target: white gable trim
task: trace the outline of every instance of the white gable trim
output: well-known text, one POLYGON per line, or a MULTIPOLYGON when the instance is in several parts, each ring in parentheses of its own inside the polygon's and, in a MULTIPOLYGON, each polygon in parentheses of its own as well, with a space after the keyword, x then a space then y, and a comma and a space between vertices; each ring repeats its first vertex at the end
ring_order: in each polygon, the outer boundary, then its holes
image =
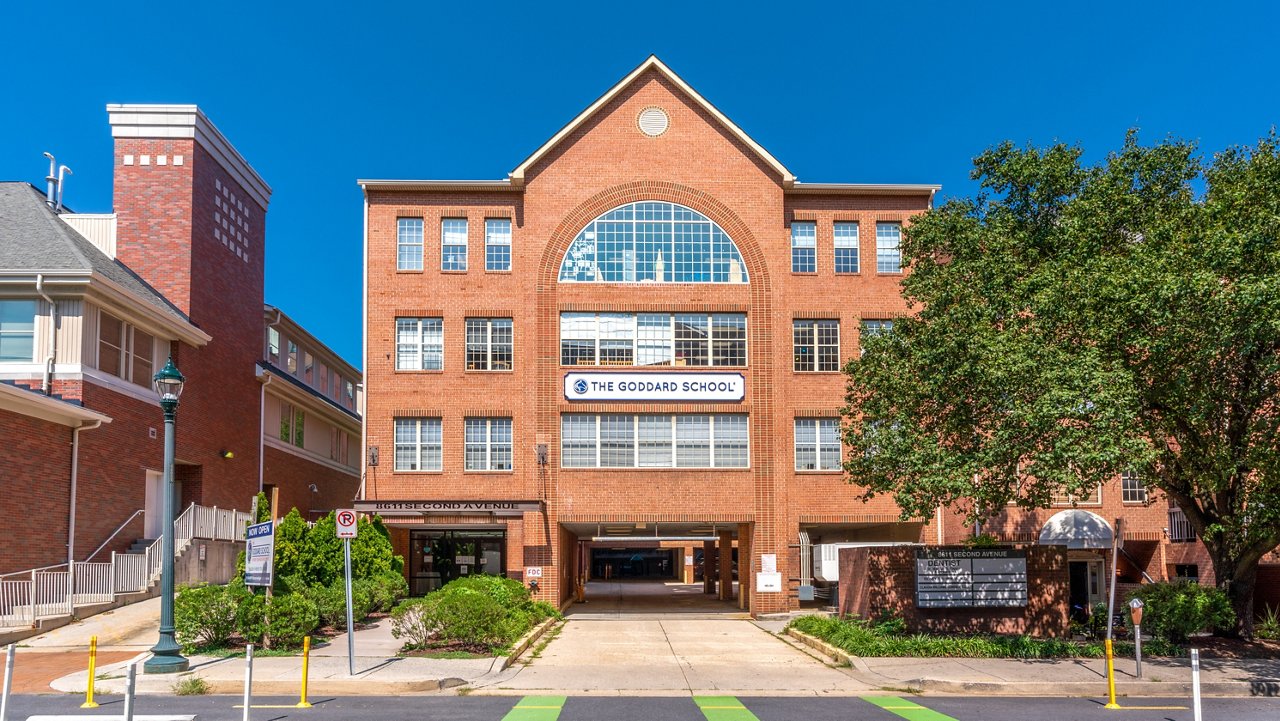
POLYGON ((717 120, 737 138, 750 148, 767 164, 780 174, 784 188, 790 188, 795 182, 795 176, 773 156, 678 76, 655 56, 651 55, 639 66, 615 85, 563 128, 512 171, 509 176, 511 183, 518 186, 523 184, 527 170, 545 156, 562 141, 591 118, 602 108, 627 88, 642 74, 650 69, 656 69, 717 120))

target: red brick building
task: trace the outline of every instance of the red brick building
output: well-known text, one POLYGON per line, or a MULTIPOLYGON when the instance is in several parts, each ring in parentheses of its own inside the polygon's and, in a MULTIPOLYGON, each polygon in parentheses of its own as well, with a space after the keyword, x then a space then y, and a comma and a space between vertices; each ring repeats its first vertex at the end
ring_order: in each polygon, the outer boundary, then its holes
POLYGON ((27 183, 0 183, 0 438, 1 514, 19 520, 22 543, 0 544, 0 573, 107 556, 160 533, 163 418, 150 379, 170 355, 187 380, 177 418, 175 477, 181 503, 247 510, 261 487, 275 492, 281 501, 309 513, 348 502, 357 494, 358 372, 272 306, 264 306, 265 224, 270 188, 196 106, 189 105, 110 105, 107 109, 115 142, 113 212, 75 215, 27 183))

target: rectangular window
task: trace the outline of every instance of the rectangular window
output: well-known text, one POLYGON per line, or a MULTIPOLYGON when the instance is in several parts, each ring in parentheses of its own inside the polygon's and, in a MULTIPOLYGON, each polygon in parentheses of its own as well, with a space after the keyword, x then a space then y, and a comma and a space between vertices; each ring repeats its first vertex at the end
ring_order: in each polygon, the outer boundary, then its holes
POLYGON ((486 255, 486 271, 511 271, 511 221, 507 219, 487 219, 485 223, 486 255))
POLYGON ((131 328, 131 346, 130 350, 132 382, 136 384, 151 387, 154 373, 153 363, 155 340, 153 336, 137 328, 131 328))
POLYGON ((467 318, 466 323, 466 346, 465 350, 467 370, 511 370, 513 366, 513 321, 509 318, 467 318))
POLYGON ((278 365, 280 353, 280 336, 277 328, 267 328, 267 361, 274 365, 278 365))
POLYGON ((1174 571, 1173 575, 1175 579, 1179 579, 1199 583, 1198 565, 1194 564, 1173 564, 1174 571))
POLYGON ((876 230, 877 272, 884 273, 901 273, 901 257, 900 252, 901 224, 894 222, 877 223, 876 230))
POLYGON ((1121 474, 1122 488, 1122 502, 1127 503, 1145 503, 1147 500, 1147 490, 1141 476, 1132 471, 1127 471, 1121 474))
POLYGON ((469 471, 508 471, 512 469, 512 418, 466 418, 465 423, 465 468, 469 471))
POLYGON ((303 379, 308 385, 313 384, 314 380, 314 358, 310 352, 304 351, 303 354, 303 379))
POLYGON ((860 353, 865 355, 866 349, 866 340, 892 330, 893 326, 893 320, 863 320, 861 323, 859 343, 860 347, 860 353))
POLYGON ((1097 485, 1091 492, 1086 495, 1081 495, 1069 493, 1058 493, 1053 495, 1052 500, 1053 504, 1058 505, 1101 505, 1101 485, 1097 485))
POLYGON ((422 218, 399 218, 397 224, 397 240, 398 244, 397 263, 397 269, 401 271, 423 271, 423 250, 424 224, 422 218))
POLYGON ((447 218, 442 220, 441 229, 441 243, 442 261, 441 270, 446 271, 466 271, 468 264, 468 248, 467 244, 468 226, 467 219, 447 218))
POLYGON ((349 433, 336 428, 331 428, 331 444, 330 459, 342 464, 348 464, 349 454, 349 433))
POLYGON ((560 325, 561 364, 567 366, 695 366, 742 367, 747 365, 747 331, 745 314, 690 314, 562 313, 560 325))
POLYGON ((0 300, 0 363, 34 363, 34 323, 36 311, 36 300, 0 300))
POLYGON ((395 452, 394 471, 442 471, 442 422, 440 418, 395 418, 395 452))
POLYGON ((297 376, 298 368, 298 346, 291 340, 287 340, 287 347, 286 369, 289 374, 297 376))
POLYGON ((839 419, 832 418, 810 419, 797 418, 794 423, 795 467, 796 471, 837 471, 841 469, 842 453, 839 419))
POLYGON ((293 413, 293 444, 300 448, 304 447, 305 435, 305 412, 295 407, 293 413))
POLYGON ((855 222, 835 222, 833 227, 834 239, 834 265, 836 274, 855 274, 859 272, 859 224, 855 222))
POLYGON ((152 385, 154 366, 155 340, 153 336, 104 312, 99 313, 98 369, 127 381, 148 387, 152 385))
POLYGON ((839 339, 839 320, 793 320, 793 344, 794 370, 801 372, 833 372, 839 370, 840 362, 839 339))
POLYGON ((748 416, 740 414, 692 415, 566 414, 562 416, 561 450, 562 468, 747 468, 749 463, 748 416))
POLYGON ((292 405, 287 403, 281 403, 280 426, 279 438, 283 441, 292 443, 293 416, 294 412, 292 405))
POLYGON ((100 312, 99 319, 98 369, 115 376, 123 378, 127 373, 123 360, 125 324, 120 320, 104 312, 100 312))
POLYGON ((354 384, 351 380, 344 381, 344 405, 348 408, 354 410, 355 406, 354 399, 354 384))
POLYGON ((443 370, 443 320, 439 318, 396 318, 397 337, 396 370, 443 370))
POLYGON ((796 221, 791 224, 792 273, 811 273, 816 272, 816 223, 809 221, 796 221))

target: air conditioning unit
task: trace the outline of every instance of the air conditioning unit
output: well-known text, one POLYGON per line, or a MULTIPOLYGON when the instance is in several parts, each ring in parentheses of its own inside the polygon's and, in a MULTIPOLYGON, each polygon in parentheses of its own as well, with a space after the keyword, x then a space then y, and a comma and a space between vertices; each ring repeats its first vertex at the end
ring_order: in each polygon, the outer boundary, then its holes
POLYGON ((845 548, 907 546, 922 545, 914 542, 894 541, 864 541, 862 542, 844 542, 820 544, 813 545, 814 575, 816 580, 828 583, 837 583, 839 579, 839 550, 845 548))

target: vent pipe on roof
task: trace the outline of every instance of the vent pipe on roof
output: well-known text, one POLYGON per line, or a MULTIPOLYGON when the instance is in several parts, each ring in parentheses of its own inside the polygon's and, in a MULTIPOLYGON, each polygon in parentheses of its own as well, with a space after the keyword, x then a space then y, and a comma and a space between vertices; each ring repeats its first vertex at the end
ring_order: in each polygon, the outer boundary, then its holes
POLYGON ((55 212, 61 213, 63 209, 63 202, 62 202, 64 186, 64 175, 72 175, 73 173, 69 167, 65 165, 61 165, 58 170, 57 185, 57 195, 55 212))
POLYGON ((42 153, 50 162, 50 167, 48 176, 46 177, 47 185, 46 203, 51 209, 55 207, 55 191, 57 183, 56 171, 57 167, 55 156, 48 152, 42 153))

